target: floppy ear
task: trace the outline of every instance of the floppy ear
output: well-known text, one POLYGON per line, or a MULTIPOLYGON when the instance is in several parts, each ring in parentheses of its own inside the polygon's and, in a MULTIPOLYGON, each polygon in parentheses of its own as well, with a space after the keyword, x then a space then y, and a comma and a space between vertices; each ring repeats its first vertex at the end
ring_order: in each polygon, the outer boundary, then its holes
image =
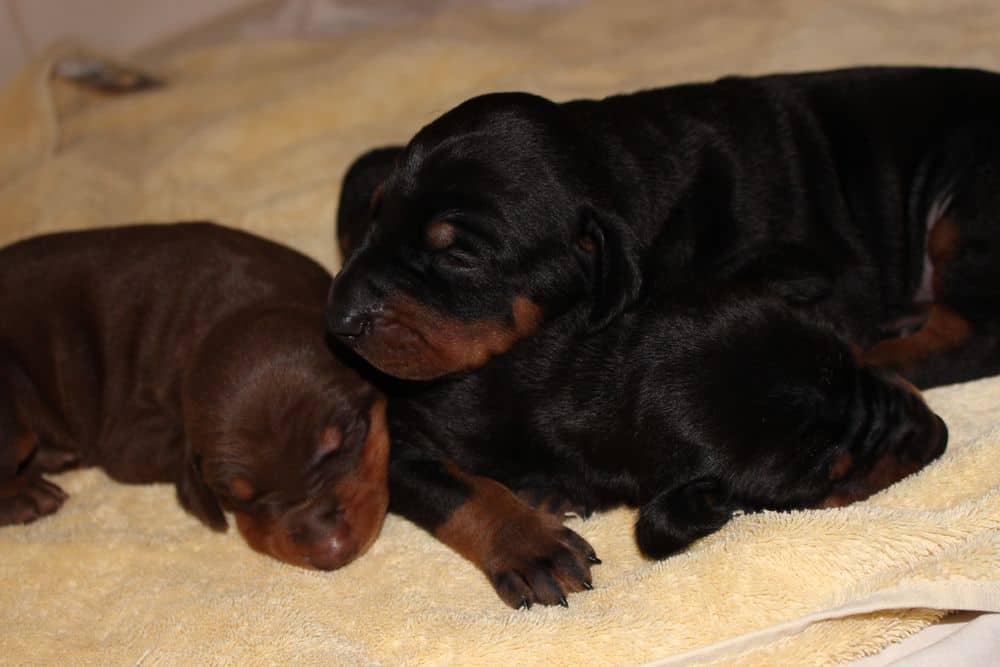
POLYGON ((185 447, 185 454, 179 478, 176 483, 177 496, 182 506, 193 515, 205 524, 214 530, 223 531, 227 529, 228 523, 214 493, 206 484, 201 473, 201 463, 200 456, 193 452, 191 445, 187 443, 185 447))
POLYGON ((620 218, 588 208, 583 214, 583 221, 579 243, 582 248, 593 256, 591 331, 599 330, 624 311, 638 296, 641 285, 641 274, 638 255, 638 241, 634 233, 620 218))
POLYGON ((394 168, 396 159, 403 151, 404 146, 389 146, 371 150, 356 158, 346 172, 342 182, 336 224, 338 242, 344 263, 359 246, 371 221, 371 208, 376 191, 382 186, 394 168))

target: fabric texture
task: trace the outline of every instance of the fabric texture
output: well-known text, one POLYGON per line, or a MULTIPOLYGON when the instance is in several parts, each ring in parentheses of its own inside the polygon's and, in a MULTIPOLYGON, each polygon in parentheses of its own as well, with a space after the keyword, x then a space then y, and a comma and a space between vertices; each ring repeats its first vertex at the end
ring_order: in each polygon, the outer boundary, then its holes
MULTIPOLYGON (((213 534, 179 509, 170 485, 124 486, 91 469, 54 477, 72 496, 59 513, 28 526, 0 528, 0 655, 10 664, 386 664, 617 664, 715 662, 730 664, 831 664, 875 652, 959 607, 1000 611, 1000 377, 934 390, 927 399, 949 424, 951 440, 944 458, 866 502, 842 509, 742 516, 679 556, 658 563, 643 560, 632 541, 633 511, 619 510, 569 524, 593 544, 605 562, 595 569, 595 591, 571 596, 570 607, 515 612, 501 605, 483 575, 415 526, 391 516, 369 554, 338 572, 322 573, 297 570, 250 551, 235 532, 213 534)), ((0 96, 0 244, 40 232, 133 222, 210 218, 288 243, 336 269, 333 222, 340 178, 351 159, 367 147, 406 140, 423 124, 471 94, 522 88, 558 99, 601 95, 738 72, 748 74, 873 63, 927 63, 1000 68, 1000 5, 983 0, 838 2, 775 0, 664 3, 657 0, 625 0, 517 10, 478 6, 327 40, 228 43, 167 59, 139 62, 170 81, 166 88, 135 95, 97 96, 50 79, 52 59, 87 49, 63 43, 29 66, 0 96)))

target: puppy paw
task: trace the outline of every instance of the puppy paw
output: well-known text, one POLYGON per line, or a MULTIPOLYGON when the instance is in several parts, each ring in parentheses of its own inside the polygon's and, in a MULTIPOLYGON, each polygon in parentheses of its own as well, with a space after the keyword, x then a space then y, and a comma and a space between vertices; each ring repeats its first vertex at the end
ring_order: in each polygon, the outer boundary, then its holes
POLYGON ((505 525, 495 537, 491 556, 485 564, 487 576, 500 597, 513 608, 529 608, 535 604, 568 606, 567 594, 592 588, 590 567, 601 562, 589 543, 553 516, 536 511, 524 515, 519 521, 505 525))
POLYGON ((730 520, 738 507, 731 502, 728 490, 721 480, 714 478, 699 478, 674 488, 663 491, 641 507, 635 529, 636 540, 641 552, 651 559, 663 559, 684 549, 696 540, 720 529, 730 520))
POLYGON ((17 477, 0 485, 0 525, 22 524, 31 522, 43 516, 54 513, 60 508, 68 496, 61 488, 37 475, 17 477))

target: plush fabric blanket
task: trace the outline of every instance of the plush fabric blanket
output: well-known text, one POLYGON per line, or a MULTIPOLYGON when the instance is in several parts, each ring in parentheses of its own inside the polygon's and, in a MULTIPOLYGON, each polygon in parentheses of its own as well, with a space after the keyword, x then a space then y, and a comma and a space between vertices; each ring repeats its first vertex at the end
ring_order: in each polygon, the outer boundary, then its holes
MULTIPOLYGON (((953 438, 943 459, 868 501, 845 509, 744 515, 681 555, 662 562, 643 561, 632 542, 632 511, 615 511, 570 524, 596 547, 605 564, 595 569, 595 591, 571 596, 570 607, 512 612, 500 603, 482 574, 403 519, 390 517, 370 553, 337 573, 301 571, 253 553, 235 533, 212 534, 178 508, 171 486, 124 486, 91 469, 57 477, 71 497, 60 513, 28 526, 0 528, 0 654, 8 664, 471 664, 625 664, 723 661, 728 664, 826 664, 872 653, 940 618, 949 609, 1000 609, 1000 378, 930 391, 928 401, 948 421, 953 438)), ((979 0, 888 0, 828 3, 800 0, 676 2, 622 0, 528 10, 479 6, 330 40, 234 43, 144 63, 170 82, 161 90, 115 97, 87 94, 50 79, 52 59, 83 48, 62 44, 28 67, 0 97, 0 243, 46 231, 130 222, 211 218, 285 242, 336 268, 333 222, 340 178, 350 159, 368 146, 403 140, 436 115, 473 93, 522 88, 560 99, 599 95, 725 74, 796 70, 864 63, 934 63, 1000 67, 1000 4, 979 0)))

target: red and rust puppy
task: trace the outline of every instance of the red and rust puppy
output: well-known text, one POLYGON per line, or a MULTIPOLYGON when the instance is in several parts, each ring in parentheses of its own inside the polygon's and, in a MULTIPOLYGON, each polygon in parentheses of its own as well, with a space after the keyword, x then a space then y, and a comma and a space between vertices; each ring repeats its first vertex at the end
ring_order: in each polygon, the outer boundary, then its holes
POLYGON ((349 256, 333 287, 327 320, 332 333, 387 377, 380 380, 394 394, 388 422, 396 435, 390 468, 391 508, 410 517, 476 561, 509 603, 564 602, 563 592, 587 587, 589 550, 552 526, 546 538, 534 537, 530 559, 511 552, 528 548, 477 527, 536 521, 508 495, 500 511, 482 489, 499 482, 546 506, 587 510, 626 502, 641 507, 636 536, 645 554, 662 557, 721 526, 735 510, 841 505, 865 497, 925 465, 944 450, 947 429, 896 370, 923 386, 1000 371, 1000 278, 997 182, 1000 76, 979 71, 875 68, 687 85, 594 101, 559 104, 527 94, 491 94, 465 102, 421 130, 408 145, 367 155, 347 176, 341 242, 349 256))
POLYGON ((55 234, 28 239, 0 250, 0 501, 0 524, 26 523, 59 509, 67 495, 42 475, 79 466, 100 466, 115 480, 132 483, 174 482, 182 505, 214 530, 226 529, 225 509, 234 513, 239 530, 253 548, 296 566, 336 569, 362 554, 377 537, 387 506, 388 436, 382 395, 330 355, 322 325, 322 308, 332 279, 321 266, 290 249, 239 231, 204 223, 137 226, 55 234))

